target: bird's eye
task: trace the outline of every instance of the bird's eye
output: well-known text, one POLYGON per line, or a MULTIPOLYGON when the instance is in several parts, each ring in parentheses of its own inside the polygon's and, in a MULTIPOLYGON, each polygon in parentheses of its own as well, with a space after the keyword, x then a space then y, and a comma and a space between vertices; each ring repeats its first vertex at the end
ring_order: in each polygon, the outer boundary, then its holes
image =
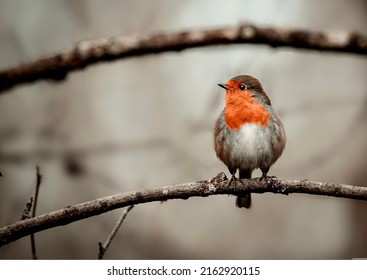
POLYGON ((247 87, 243 84, 239 85, 239 87, 240 90, 245 90, 246 88, 247 87))

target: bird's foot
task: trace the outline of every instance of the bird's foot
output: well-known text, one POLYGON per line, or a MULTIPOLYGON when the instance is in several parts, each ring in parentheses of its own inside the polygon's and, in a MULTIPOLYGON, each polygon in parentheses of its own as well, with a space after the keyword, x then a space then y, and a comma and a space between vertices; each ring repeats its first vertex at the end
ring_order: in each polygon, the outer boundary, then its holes
POLYGON ((265 180, 269 180, 267 179, 273 180, 278 178, 275 176, 269 176, 266 174, 264 172, 260 178, 260 181, 265 180))
POLYGON ((230 187, 233 181, 234 187, 235 190, 237 187, 237 180, 235 176, 236 175, 232 175, 232 176, 227 186, 228 187, 230 187))
POLYGON ((275 176, 268 176, 268 175, 263 173, 261 177, 260 178, 260 182, 264 180, 266 180, 268 186, 269 186, 273 185, 273 181, 278 178, 275 176))

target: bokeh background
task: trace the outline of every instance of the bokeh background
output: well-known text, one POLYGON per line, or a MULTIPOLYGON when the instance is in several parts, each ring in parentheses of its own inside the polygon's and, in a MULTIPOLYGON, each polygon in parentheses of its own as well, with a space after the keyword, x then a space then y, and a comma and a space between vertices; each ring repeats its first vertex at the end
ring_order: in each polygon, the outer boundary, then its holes
MULTIPOLYGON (((177 183, 208 179, 227 169, 216 157, 213 149, 212 130, 216 118, 224 106, 223 90, 216 86, 239 74, 251 74, 260 80, 285 124, 288 142, 283 157, 270 169, 270 175, 288 179, 306 179, 367 186, 367 57, 348 54, 323 53, 255 45, 230 45, 186 50, 180 53, 166 53, 99 64, 71 74, 62 83, 40 82, 19 86, 0 96, 0 169, 4 176, 0 181, 0 227, 19 220, 25 203, 34 192, 36 181, 36 165, 40 166, 43 177, 37 213, 45 213, 65 206, 116 193, 177 183)), ((341 259, 367 256, 367 202, 303 195, 289 195, 262 194, 253 196, 253 208, 247 212, 234 208, 234 197, 217 196, 139 205, 131 211, 105 257, 119 259, 185 258, 190 259, 341 259)), ((20 1, 0 0, 0 70, 61 51, 84 39, 160 31, 222 27, 248 21, 255 24, 302 28, 323 31, 340 30, 367 33, 367 2, 363 0, 327 0, 313 1, 299 0, 243 1, 239 0, 213 1, 126 0, 122 1, 20 1)), ((122 210, 118 210, 36 234, 38 257, 48 259, 97 258, 98 242, 106 239, 122 210)), ((0 259, 31 259, 30 241, 27 237, 0 248, 0 259)))

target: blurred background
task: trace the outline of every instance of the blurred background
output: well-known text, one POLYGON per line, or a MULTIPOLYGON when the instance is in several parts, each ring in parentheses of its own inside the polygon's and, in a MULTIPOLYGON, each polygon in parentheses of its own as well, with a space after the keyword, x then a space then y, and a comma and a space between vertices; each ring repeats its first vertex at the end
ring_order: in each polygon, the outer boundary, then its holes
MULTIPOLYGON (((99 64, 71 74, 62 83, 40 82, 19 86, 0 96, 0 169, 4 176, 0 180, 0 227, 19 220, 25 204, 35 190, 37 164, 43 176, 37 210, 39 214, 99 197, 127 191, 179 183, 208 179, 227 169, 214 155, 212 130, 215 120, 224 106, 224 92, 217 85, 239 74, 248 74, 259 78, 284 122, 287 135, 287 145, 283 155, 268 173, 284 179, 304 179, 367 186, 367 57, 348 54, 322 53, 285 48, 275 49, 260 45, 233 45, 191 49, 178 53, 166 53, 99 64)), ((202 259, 341 259, 367 256, 367 202, 305 195, 288 195, 263 194, 253 196, 253 207, 248 211, 236 209, 233 196, 214 196, 139 205, 130 212, 104 258, 118 259, 202 259)), ((240 0, 212 1, 127 0, 123 1, 18 1, 0 0, 0 70, 65 50, 80 40, 148 32, 223 27, 246 21, 254 24, 301 28, 320 31, 342 30, 366 33, 367 21, 367 2, 363 0, 330 0, 312 1, 300 0, 244 1, 240 0)), ((38 257, 48 259, 98 258, 98 241, 106 240, 122 210, 118 210, 36 234, 38 257)), ((0 259, 31 259, 30 241, 27 237, 0 248, 0 259)))

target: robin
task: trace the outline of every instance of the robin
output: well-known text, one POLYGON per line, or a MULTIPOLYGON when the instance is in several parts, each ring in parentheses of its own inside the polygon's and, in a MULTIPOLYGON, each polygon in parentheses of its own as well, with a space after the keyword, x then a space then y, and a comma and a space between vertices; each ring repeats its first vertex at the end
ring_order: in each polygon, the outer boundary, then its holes
MULTIPOLYGON (((215 150, 218 157, 227 167, 232 176, 230 183, 236 180, 235 174, 239 169, 239 179, 251 178, 254 169, 259 168, 262 172, 261 179, 267 178, 267 174, 270 168, 282 154, 285 146, 286 138, 283 124, 272 107, 270 99, 264 91, 260 82, 254 77, 247 75, 240 75, 231 79, 225 84, 217 84, 226 90, 225 103, 225 107, 216 122, 214 130, 214 134, 215 150)), ((237 196, 236 201, 236 206, 240 208, 250 208, 251 204, 251 193, 237 196)))

